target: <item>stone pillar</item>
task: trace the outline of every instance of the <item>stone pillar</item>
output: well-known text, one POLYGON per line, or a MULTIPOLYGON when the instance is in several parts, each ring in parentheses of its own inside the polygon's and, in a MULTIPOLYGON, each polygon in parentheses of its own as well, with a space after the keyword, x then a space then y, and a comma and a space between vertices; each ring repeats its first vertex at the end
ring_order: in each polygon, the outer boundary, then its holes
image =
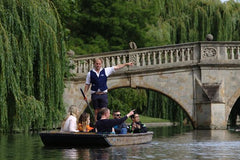
POLYGON ((210 128, 213 129, 226 129, 227 123, 226 125, 227 121, 225 115, 225 109, 226 107, 224 103, 212 103, 211 106, 211 124, 210 128))
POLYGON ((197 104, 197 111, 196 109, 197 115, 197 124, 196 128, 199 129, 226 129, 227 123, 226 125, 225 108, 225 104, 221 103, 205 103, 201 104, 197 104))
POLYGON ((205 104, 197 104, 196 107, 196 129, 210 129, 211 127, 210 128, 211 124, 211 104, 207 103, 205 104))

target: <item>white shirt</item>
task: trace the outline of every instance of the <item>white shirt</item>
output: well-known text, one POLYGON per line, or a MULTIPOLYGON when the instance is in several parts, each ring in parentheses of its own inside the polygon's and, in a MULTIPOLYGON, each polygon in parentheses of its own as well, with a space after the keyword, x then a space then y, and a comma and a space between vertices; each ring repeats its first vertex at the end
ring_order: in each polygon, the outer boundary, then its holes
POLYGON ((77 118, 71 115, 67 118, 67 119, 65 123, 63 128, 61 128, 61 132, 79 132, 77 129, 77 118))
MULTIPOLYGON (((104 68, 105 69, 105 73, 106 77, 107 77, 113 73, 115 72, 114 66, 112 67, 108 67, 104 68)), ((90 71, 89 71, 86 78, 86 84, 89 84, 87 85, 92 84, 90 82, 91 80, 90 75, 90 71)), ((101 68, 98 74, 98 71, 97 73, 95 69, 93 69, 93 73, 94 71, 99 78, 99 74, 103 69, 103 68, 101 68)), ((95 93, 96 92, 91 90, 91 94, 95 93)), ((106 90, 102 92, 107 92, 107 90, 106 90)), ((99 88, 98 91, 99 92, 100 92, 99 88)))

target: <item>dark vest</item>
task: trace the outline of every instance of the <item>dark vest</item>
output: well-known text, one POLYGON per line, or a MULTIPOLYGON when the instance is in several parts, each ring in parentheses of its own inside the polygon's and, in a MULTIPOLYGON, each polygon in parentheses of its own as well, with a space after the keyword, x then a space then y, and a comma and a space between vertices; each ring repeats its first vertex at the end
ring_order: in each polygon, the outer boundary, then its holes
POLYGON ((107 77, 105 73, 105 69, 103 69, 100 73, 98 78, 97 74, 92 70, 90 72, 90 81, 92 84, 91 90, 93 91, 97 91, 99 89, 102 91, 106 90, 107 88, 108 90, 107 85, 107 77))

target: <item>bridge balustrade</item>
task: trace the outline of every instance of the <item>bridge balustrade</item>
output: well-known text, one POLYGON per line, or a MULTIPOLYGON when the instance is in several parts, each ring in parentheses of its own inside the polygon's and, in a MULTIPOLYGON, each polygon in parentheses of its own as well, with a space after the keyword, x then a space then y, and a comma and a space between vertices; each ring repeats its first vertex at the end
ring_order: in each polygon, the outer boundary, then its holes
POLYGON ((229 62, 238 63, 240 58, 240 42, 197 42, 193 43, 189 43, 173 45, 165 46, 144 48, 128 50, 117 51, 101 53, 96 54, 86 55, 77 56, 73 58, 73 62, 76 68, 71 72, 78 75, 85 74, 91 69, 93 68, 93 62, 94 58, 99 57, 103 58, 103 67, 107 67, 112 66, 131 61, 135 64, 130 70, 145 68, 164 67, 168 66, 189 64, 193 65, 198 63, 203 62, 209 59, 214 59, 215 62, 219 62, 224 61, 225 64, 227 60, 229 62))
POLYGON ((227 56, 227 58, 230 60, 234 60, 238 59, 239 61, 240 57, 240 46, 227 46, 226 48, 227 52, 226 50, 227 56))

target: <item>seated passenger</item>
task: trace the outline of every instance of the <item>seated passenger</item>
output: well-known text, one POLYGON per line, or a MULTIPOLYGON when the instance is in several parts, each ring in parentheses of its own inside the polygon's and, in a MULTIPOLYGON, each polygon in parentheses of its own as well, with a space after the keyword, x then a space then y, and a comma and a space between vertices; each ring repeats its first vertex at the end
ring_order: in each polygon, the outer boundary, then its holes
POLYGON ((85 112, 83 112, 80 117, 79 119, 78 130, 84 132, 89 132, 95 128, 90 127, 90 114, 85 112))
MULTIPOLYGON (((119 125, 116 125, 113 127, 115 131, 116 134, 127 134, 127 126, 124 122, 119 125)), ((118 111, 114 111, 113 114, 113 118, 116 119, 120 119, 121 117, 121 115, 120 111, 116 110, 118 111)))
POLYGON ((128 131, 131 133, 143 133, 147 132, 147 128, 146 128, 145 124, 141 123, 140 119, 138 114, 135 113, 135 114, 131 116, 132 122, 130 126, 129 124, 128 131))
POLYGON ((78 108, 74 105, 71 105, 68 110, 68 114, 67 116, 64 120, 61 127, 61 132, 80 132, 77 129, 77 118, 79 114, 78 108))
POLYGON ((99 113, 100 113, 101 117, 101 119, 96 122, 97 132, 103 134, 105 133, 108 134, 112 132, 112 128, 116 125, 120 125, 122 123, 130 116, 134 114, 134 110, 130 111, 127 115, 122 118, 118 119, 109 119, 110 115, 110 110, 107 108, 102 108, 99 113))

